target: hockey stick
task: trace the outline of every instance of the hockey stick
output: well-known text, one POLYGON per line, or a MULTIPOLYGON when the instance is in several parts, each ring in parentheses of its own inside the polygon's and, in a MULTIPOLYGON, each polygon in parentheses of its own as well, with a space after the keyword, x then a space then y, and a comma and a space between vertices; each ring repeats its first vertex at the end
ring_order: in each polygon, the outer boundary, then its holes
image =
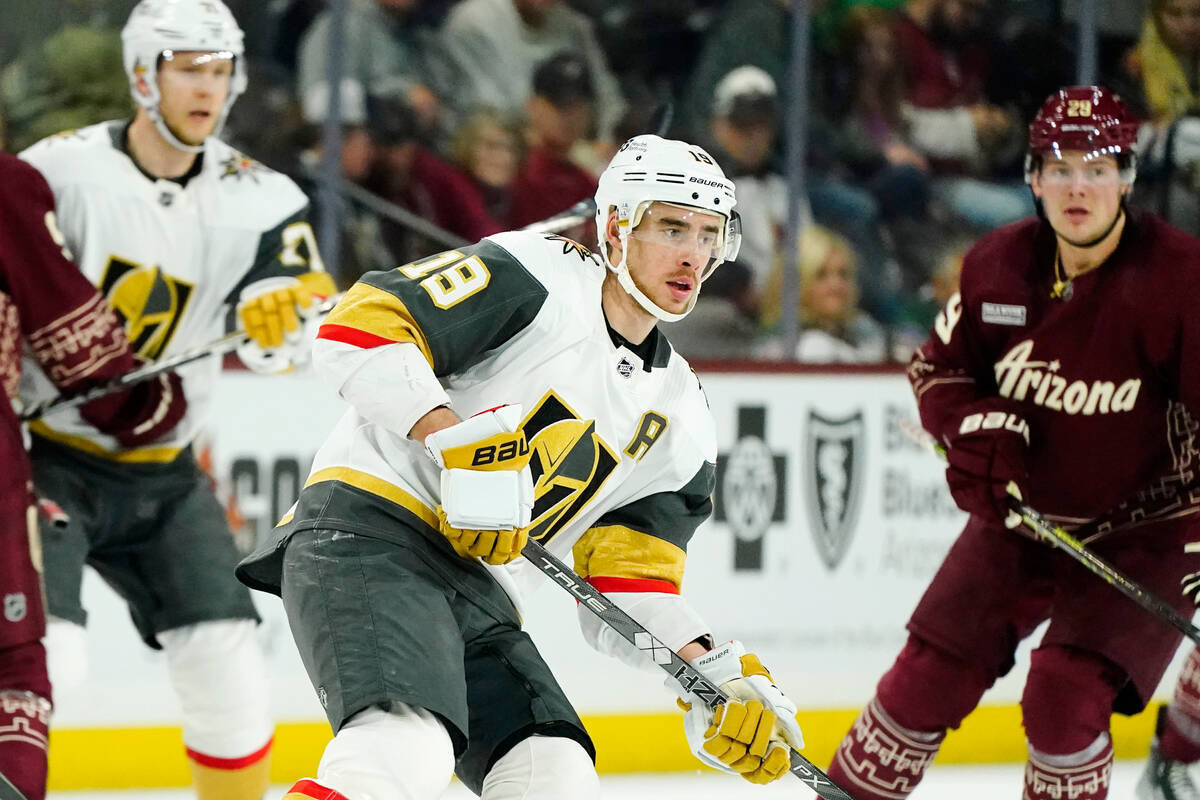
MULTIPOLYGON (((521 552, 524 557, 632 645, 647 654, 650 659, 713 710, 728 701, 729 697, 608 598, 589 584, 537 541, 529 539, 521 552)), ((790 772, 826 800, 854 800, 851 796, 837 785, 822 771, 797 751, 792 750, 790 772)))
MULTIPOLYGON (((131 371, 108 383, 79 394, 51 398, 28 407, 20 413, 21 422, 26 422, 54 413, 82 405, 201 359, 233 352, 247 339, 246 335, 239 330, 187 351, 146 365, 131 371)), ((563 212, 548 219, 525 226, 522 230, 549 233, 573 227, 590 219, 595 207, 594 199, 587 198, 563 212)), ((342 295, 338 294, 329 298, 318 307, 317 315, 324 316, 330 312, 342 295)))
POLYGON ((27 798, 0 772, 0 800, 27 800, 27 798))
MULTIPOLYGON (((1125 575, 1119 570, 1088 548, 1082 542, 1029 505, 1016 497, 1009 497, 1008 509, 1020 517, 1021 523, 1041 540, 1066 554, 1148 612, 1174 628, 1200 646, 1200 629, 1168 603, 1125 575)), ((904 419, 900 424, 903 433, 912 440, 928 447, 945 461, 945 449, 927 432, 904 419)))

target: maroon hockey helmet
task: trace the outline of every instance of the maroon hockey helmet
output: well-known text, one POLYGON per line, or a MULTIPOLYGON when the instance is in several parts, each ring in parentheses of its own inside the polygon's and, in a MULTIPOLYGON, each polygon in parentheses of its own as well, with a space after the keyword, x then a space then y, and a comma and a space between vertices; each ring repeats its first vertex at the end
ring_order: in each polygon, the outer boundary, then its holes
POLYGON ((1065 150, 1082 151, 1092 156, 1115 155, 1122 170, 1122 182, 1133 182, 1139 126, 1120 97, 1106 88, 1098 86, 1077 86, 1060 89, 1046 99, 1029 128, 1029 144, 1025 170, 1027 181, 1040 164, 1040 157, 1047 153, 1059 153, 1065 150))

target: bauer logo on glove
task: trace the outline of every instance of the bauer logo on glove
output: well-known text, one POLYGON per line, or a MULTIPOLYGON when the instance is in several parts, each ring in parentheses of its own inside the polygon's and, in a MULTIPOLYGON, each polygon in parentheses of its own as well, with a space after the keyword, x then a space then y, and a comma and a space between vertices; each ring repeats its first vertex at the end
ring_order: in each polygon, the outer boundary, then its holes
POLYGON ((518 557, 527 539, 533 504, 533 483, 529 467, 530 449, 520 425, 522 408, 518 405, 504 405, 480 413, 462 422, 430 434, 424 441, 426 452, 443 470, 440 477, 441 505, 439 512, 440 529, 460 555, 469 558, 481 558, 489 564, 504 564, 518 557))

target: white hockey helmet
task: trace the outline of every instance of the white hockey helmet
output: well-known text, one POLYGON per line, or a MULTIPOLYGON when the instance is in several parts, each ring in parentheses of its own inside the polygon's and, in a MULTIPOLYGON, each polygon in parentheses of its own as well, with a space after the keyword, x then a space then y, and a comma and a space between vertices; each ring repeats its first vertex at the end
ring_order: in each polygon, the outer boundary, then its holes
POLYGON ((141 0, 132 12, 122 32, 123 60, 133 98, 137 104, 146 110, 160 133, 171 145, 188 152, 201 152, 204 147, 184 144, 166 126, 160 111, 161 94, 157 83, 157 74, 160 57, 173 51, 197 51, 227 54, 234 64, 229 92, 213 135, 218 135, 233 104, 246 87, 247 79, 244 51, 244 35, 233 15, 221 0, 141 0))
POLYGON ((596 223, 601 253, 608 268, 615 273, 621 286, 649 313, 662 321, 677 321, 687 315, 695 305, 699 293, 693 293, 686 310, 681 313, 672 313, 658 306, 637 287, 630 274, 626 260, 629 235, 638 224, 647 208, 655 201, 721 216, 724 221, 713 258, 705 267, 699 277, 701 284, 721 262, 736 259, 741 240, 740 222, 734 210, 736 203, 734 184, 725 175, 714 159, 703 148, 681 141, 664 139, 655 135, 640 135, 625 141, 600 177, 596 194, 596 223), (612 262, 606 240, 606 230, 610 213, 615 210, 622 249, 619 263, 612 262))

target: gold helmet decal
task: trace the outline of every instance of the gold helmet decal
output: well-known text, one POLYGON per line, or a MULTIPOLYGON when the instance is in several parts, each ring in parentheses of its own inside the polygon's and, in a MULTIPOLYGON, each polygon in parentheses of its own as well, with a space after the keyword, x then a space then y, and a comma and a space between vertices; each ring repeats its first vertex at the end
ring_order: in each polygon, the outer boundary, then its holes
POLYGON ((129 339, 137 356, 152 360, 162 355, 173 337, 194 287, 165 274, 157 266, 148 268, 111 256, 102 277, 99 288, 123 322, 129 339))

